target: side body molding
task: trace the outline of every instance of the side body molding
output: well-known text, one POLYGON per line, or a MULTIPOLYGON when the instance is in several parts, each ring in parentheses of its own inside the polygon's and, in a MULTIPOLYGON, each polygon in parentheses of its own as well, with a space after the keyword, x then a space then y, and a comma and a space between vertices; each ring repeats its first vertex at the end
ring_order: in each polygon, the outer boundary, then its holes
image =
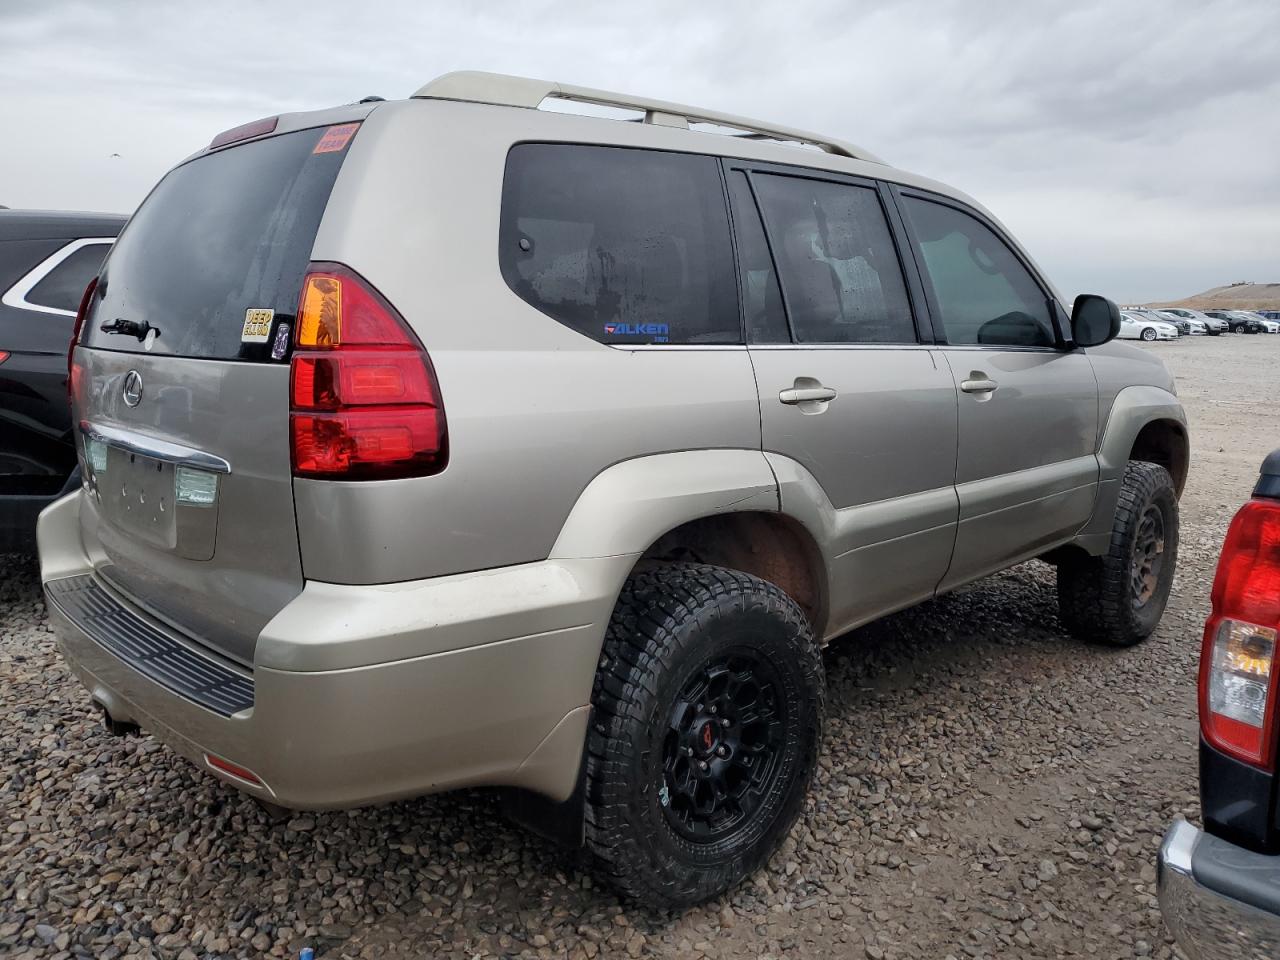
POLYGON ((809 530, 825 560, 829 606, 823 640, 829 640, 858 625, 931 598, 950 561, 955 542, 958 511, 957 493, 953 484, 839 509, 833 506, 817 479, 799 461, 771 452, 766 455, 778 479, 781 510, 809 530))
POLYGON ((1098 457, 1100 472, 1098 493, 1092 517, 1075 542, 1093 555, 1099 555, 1107 549, 1124 471, 1136 438, 1147 424, 1157 421, 1172 421, 1180 425, 1184 434, 1188 433, 1185 413, 1177 397, 1163 388, 1149 385, 1137 385, 1124 388, 1117 394, 1106 419, 1099 446, 1098 457))

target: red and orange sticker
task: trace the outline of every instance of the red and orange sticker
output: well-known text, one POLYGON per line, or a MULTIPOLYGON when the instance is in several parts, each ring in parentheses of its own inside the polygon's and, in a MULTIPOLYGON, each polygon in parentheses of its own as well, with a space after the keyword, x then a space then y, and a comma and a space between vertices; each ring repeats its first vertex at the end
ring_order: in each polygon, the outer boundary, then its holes
POLYGON ((325 132, 313 150, 313 154, 319 154, 335 152, 339 152, 345 149, 359 128, 359 123, 348 123, 329 127, 325 132))

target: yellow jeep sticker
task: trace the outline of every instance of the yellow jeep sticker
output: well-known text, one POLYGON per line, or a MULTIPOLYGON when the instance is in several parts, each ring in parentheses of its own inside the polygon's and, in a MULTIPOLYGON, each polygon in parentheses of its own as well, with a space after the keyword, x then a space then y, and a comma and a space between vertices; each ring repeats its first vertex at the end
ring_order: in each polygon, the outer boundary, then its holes
POLYGON ((268 341, 274 316, 274 309, 251 308, 246 310, 241 339, 243 343, 264 343, 268 341))

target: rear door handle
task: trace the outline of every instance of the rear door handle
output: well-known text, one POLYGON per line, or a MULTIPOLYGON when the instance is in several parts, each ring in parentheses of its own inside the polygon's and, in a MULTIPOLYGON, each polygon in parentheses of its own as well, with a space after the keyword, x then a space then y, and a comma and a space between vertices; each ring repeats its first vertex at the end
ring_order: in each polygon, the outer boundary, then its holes
POLYGON ((964 392, 974 394, 991 394, 998 388, 998 383, 988 377, 980 371, 971 371, 969 377, 960 383, 960 389, 964 392))
POLYGON ((785 388, 779 394, 779 399, 781 403, 789 405, 796 405, 808 402, 824 402, 834 400, 838 395, 835 389, 824 386, 785 388))

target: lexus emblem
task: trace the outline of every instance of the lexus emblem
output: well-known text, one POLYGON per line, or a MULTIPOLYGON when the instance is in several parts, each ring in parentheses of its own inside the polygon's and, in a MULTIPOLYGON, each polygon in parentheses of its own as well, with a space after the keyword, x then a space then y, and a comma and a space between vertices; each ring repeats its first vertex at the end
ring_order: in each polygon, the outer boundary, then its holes
POLYGON ((130 407, 135 407, 140 403, 143 393, 143 381, 141 375, 135 370, 130 370, 126 375, 123 382, 122 395, 125 403, 130 407))

